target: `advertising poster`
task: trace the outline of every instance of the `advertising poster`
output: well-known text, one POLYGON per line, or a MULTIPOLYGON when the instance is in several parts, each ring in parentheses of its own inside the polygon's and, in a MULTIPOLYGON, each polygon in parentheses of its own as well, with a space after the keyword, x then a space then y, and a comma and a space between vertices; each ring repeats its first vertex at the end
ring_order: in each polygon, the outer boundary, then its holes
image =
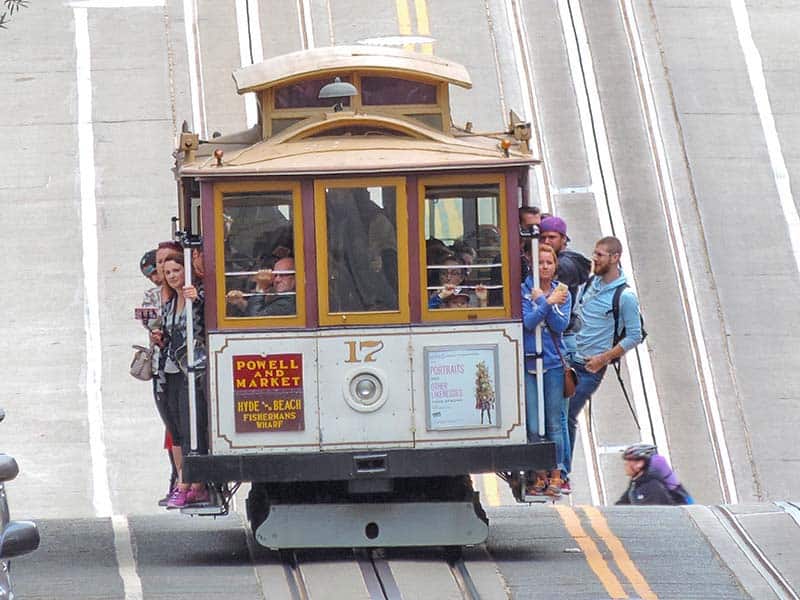
POLYGON ((426 391, 428 411, 428 425, 430 429, 489 427, 497 426, 496 403, 496 391, 498 387, 497 358, 497 346, 452 346, 444 348, 431 348, 425 350, 426 372, 426 391))
POLYGON ((235 431, 241 433, 288 431, 304 431, 304 409, 302 369, 302 354, 250 355, 233 355, 233 367, 235 431))

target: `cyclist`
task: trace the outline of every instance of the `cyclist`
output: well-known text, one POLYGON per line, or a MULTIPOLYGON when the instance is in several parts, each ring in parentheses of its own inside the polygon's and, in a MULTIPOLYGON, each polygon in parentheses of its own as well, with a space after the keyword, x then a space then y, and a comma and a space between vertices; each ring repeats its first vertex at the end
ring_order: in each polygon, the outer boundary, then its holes
POLYGON ((693 500, 681 484, 665 458, 658 454, 655 446, 647 443, 638 443, 627 447, 623 453, 626 474, 631 478, 628 488, 615 504, 657 505, 673 505, 692 504, 693 500))

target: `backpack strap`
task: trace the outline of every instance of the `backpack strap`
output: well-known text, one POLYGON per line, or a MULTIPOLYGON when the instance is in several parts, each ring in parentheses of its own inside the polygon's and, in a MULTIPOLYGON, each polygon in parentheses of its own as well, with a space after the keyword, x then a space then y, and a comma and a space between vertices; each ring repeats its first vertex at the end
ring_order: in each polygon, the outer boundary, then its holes
POLYGON ((612 341, 612 348, 617 345, 623 336, 620 335, 619 328, 620 298, 625 289, 629 287, 627 283, 624 283, 615 289, 612 301, 612 310, 614 322, 614 325, 612 341))

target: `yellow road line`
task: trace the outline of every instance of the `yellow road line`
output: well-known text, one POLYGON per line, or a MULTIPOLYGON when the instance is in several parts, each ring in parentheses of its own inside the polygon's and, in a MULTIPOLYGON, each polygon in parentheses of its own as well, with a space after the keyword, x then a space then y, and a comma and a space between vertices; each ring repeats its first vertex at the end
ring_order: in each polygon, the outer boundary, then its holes
POLYGON ((585 506, 581 508, 587 516, 593 529, 610 550, 618 567, 632 585, 639 596, 644 600, 657 600, 657 595, 653 592, 648 583, 630 558, 621 541, 611 531, 605 518, 596 507, 585 506))
MULTIPOLYGON (((415 5, 417 25, 418 34, 424 36, 430 36, 430 28, 426 0, 415 0, 415 5)), ((424 43, 422 46, 421 51, 426 54, 433 54, 433 43, 424 43)))
POLYGON ((488 505, 492 507, 497 507, 501 505, 501 501, 498 484, 498 477, 493 473, 485 473, 481 475, 482 484, 488 505))
MULTIPOLYGON (((411 17, 407 0, 396 0, 396 9, 398 18, 399 32, 402 35, 411 35, 412 33, 411 17)), ((405 50, 413 51, 413 44, 405 44, 404 47, 405 50)))
POLYGON ((565 525, 567 530, 582 550, 588 564, 608 593, 610 597, 616 600, 629 598, 617 577, 611 570, 602 555, 593 539, 586 534, 574 509, 570 507, 555 504, 555 508, 565 525))

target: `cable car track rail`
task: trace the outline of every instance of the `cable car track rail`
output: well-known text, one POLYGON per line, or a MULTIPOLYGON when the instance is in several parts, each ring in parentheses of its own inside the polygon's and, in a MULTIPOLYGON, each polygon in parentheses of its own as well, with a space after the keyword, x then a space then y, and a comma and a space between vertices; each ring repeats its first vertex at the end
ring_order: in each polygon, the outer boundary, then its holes
POLYGON ((712 506, 712 511, 733 541, 780 600, 800 600, 800 596, 783 576, 779 570, 756 543, 736 516, 727 506, 712 506))

